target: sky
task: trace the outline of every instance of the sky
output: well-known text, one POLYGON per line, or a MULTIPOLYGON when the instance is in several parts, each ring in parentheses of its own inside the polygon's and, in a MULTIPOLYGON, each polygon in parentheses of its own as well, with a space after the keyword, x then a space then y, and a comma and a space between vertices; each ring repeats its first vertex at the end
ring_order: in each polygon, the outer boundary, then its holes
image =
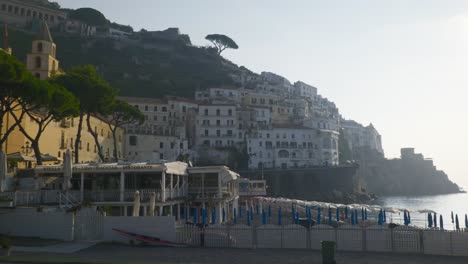
POLYGON ((292 82, 300 80, 317 87, 321 94, 337 104, 343 117, 355 120, 365 125, 372 123, 382 136, 386 157, 395 158, 400 156, 400 147, 413 147, 428 158, 433 158, 436 166, 448 173, 450 178, 468 190, 468 154, 468 124, 467 120, 468 104, 468 1, 462 0, 247 0, 224 1, 204 0, 57 0, 60 5, 68 8, 91 7, 99 10, 111 21, 126 25, 131 25, 134 29, 163 30, 169 27, 178 27, 182 33, 189 35, 194 45, 206 46, 210 43, 203 38, 208 34, 216 33, 228 35, 238 43, 239 50, 225 50, 223 56, 258 73, 268 71, 284 76, 292 82))

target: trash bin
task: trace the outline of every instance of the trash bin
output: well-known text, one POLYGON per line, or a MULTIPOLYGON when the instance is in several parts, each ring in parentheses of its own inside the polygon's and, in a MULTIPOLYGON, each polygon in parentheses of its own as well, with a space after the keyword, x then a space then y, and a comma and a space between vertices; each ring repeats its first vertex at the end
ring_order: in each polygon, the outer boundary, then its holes
POLYGON ((335 259, 336 243, 332 241, 321 241, 321 248, 322 260, 322 264, 334 264, 336 263, 335 259))

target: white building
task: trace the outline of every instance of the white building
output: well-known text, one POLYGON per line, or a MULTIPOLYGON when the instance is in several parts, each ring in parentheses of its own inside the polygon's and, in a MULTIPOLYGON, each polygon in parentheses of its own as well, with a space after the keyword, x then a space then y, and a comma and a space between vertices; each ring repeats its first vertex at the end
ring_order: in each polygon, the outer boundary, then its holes
POLYGON ((299 96, 308 98, 312 100, 317 96, 317 88, 300 81, 299 81, 295 83, 294 82, 295 94, 299 96))
POLYGON ((366 127, 352 120, 342 120, 341 123, 342 128, 349 145, 350 149, 355 151, 360 148, 366 148, 377 151, 383 155, 384 153, 381 136, 371 123, 366 127))

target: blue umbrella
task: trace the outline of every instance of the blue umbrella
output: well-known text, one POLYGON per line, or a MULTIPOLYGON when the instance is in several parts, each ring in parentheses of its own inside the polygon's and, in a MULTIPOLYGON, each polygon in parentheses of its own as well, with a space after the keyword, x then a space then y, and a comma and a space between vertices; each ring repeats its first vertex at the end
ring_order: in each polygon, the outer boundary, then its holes
POLYGON ((272 209, 270 204, 268 207, 268 217, 272 217, 272 209))
POLYGON ((321 209, 322 208, 318 207, 317 212, 317 224, 319 224, 320 226, 321 222, 321 209))
POLYGON ((307 215, 308 225, 310 226, 312 223, 312 221, 311 208, 307 207, 307 215))
POLYGON ((437 227, 437 218, 436 213, 434 213, 433 218, 433 225, 436 229, 437 227))
POLYGON ((348 207, 345 207, 344 211, 345 217, 345 219, 348 219, 348 207))
POLYGON ((444 230, 443 223, 443 219, 442 215, 439 215, 439 221, 440 229, 443 230, 444 230))
POLYGON ((332 210, 330 206, 328 209, 328 224, 331 225, 332 225, 332 210))
POLYGON ((204 227, 206 224, 206 209, 202 209, 202 223, 204 227))
POLYGON ((455 218, 456 230, 460 230, 459 222, 458 215, 457 213, 455 216, 455 218))
POLYGON ((409 224, 408 215, 407 211, 404 211, 404 225, 408 226, 407 225, 409 224))
POLYGON ((355 223, 356 225, 359 224, 358 217, 358 211, 359 210, 355 209, 355 223))
POLYGON ((188 223, 189 213, 189 209, 187 205, 185 208, 185 222, 188 223))
POLYGON ((278 212, 278 225, 282 225, 282 211, 281 207, 279 207, 278 212))
POLYGON ((367 209, 365 207, 364 212, 365 220, 369 220, 368 219, 367 209))
POLYGON ((378 214, 378 225, 382 225, 383 223, 383 213, 381 209, 378 214))
POLYGON ((411 216, 409 211, 407 212, 408 224, 411 224, 411 216))
POLYGON ((240 205, 239 210, 239 218, 242 218, 242 208, 240 205))
POLYGON ((364 208, 361 208, 361 220, 364 221, 365 219, 365 214, 364 216, 365 212, 364 214, 364 208))
POLYGON ((339 208, 336 208, 336 221, 339 222, 340 220, 340 213, 339 208))
POLYGON ((454 215, 452 210, 451 215, 451 219, 453 225, 454 222, 454 215))
POLYGON ((237 211, 235 207, 233 210, 233 220, 234 224, 237 224, 237 211))
POLYGON ((432 226, 432 219, 433 221, 432 215, 429 211, 428 213, 428 227, 431 228, 432 226))
POLYGON ((468 226, 468 217, 466 213, 465 215, 465 227, 467 230, 468 226))
POLYGON ((251 218, 252 220, 251 216, 252 212, 251 211, 247 211, 247 225, 250 226, 251 224, 251 218))
POLYGON ((355 221, 354 212, 355 211, 351 210, 351 225, 355 225, 355 221))
POLYGON ((293 204, 291 204, 291 212, 292 218, 294 221, 295 217, 295 209, 293 204))
POLYGON ((266 225, 267 223, 266 213, 264 209, 262 207, 262 221, 263 225, 266 225))
POLYGON ((299 212, 296 212, 296 224, 300 224, 300 221, 299 212))
POLYGON ((226 214, 224 206, 222 209, 222 221, 223 223, 226 222, 226 214))
POLYGON ((383 222, 386 223, 387 221, 386 214, 386 210, 383 210, 383 222))
POLYGON ((212 210, 212 223, 213 225, 216 224, 216 210, 214 207, 212 210))
POLYGON ((193 208, 193 220, 194 224, 197 224, 197 218, 198 220, 197 214, 198 210, 195 208, 193 208))

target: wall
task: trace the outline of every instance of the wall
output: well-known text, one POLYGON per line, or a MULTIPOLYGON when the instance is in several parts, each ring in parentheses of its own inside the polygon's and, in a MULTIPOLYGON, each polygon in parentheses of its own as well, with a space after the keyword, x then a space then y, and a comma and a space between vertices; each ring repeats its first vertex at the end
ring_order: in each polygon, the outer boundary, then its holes
POLYGON ((46 239, 54 239, 68 241, 73 240, 73 213, 55 212, 39 212, 34 208, 18 208, 10 212, 0 214, 0 233, 17 236, 38 237, 46 239))
POLYGON ((172 241, 176 242, 175 223, 175 218, 167 216, 143 217, 107 216, 109 217, 104 217, 103 241, 108 241, 129 242, 130 238, 124 237, 111 229, 115 228, 134 233, 150 236, 157 237, 164 240, 172 241))

